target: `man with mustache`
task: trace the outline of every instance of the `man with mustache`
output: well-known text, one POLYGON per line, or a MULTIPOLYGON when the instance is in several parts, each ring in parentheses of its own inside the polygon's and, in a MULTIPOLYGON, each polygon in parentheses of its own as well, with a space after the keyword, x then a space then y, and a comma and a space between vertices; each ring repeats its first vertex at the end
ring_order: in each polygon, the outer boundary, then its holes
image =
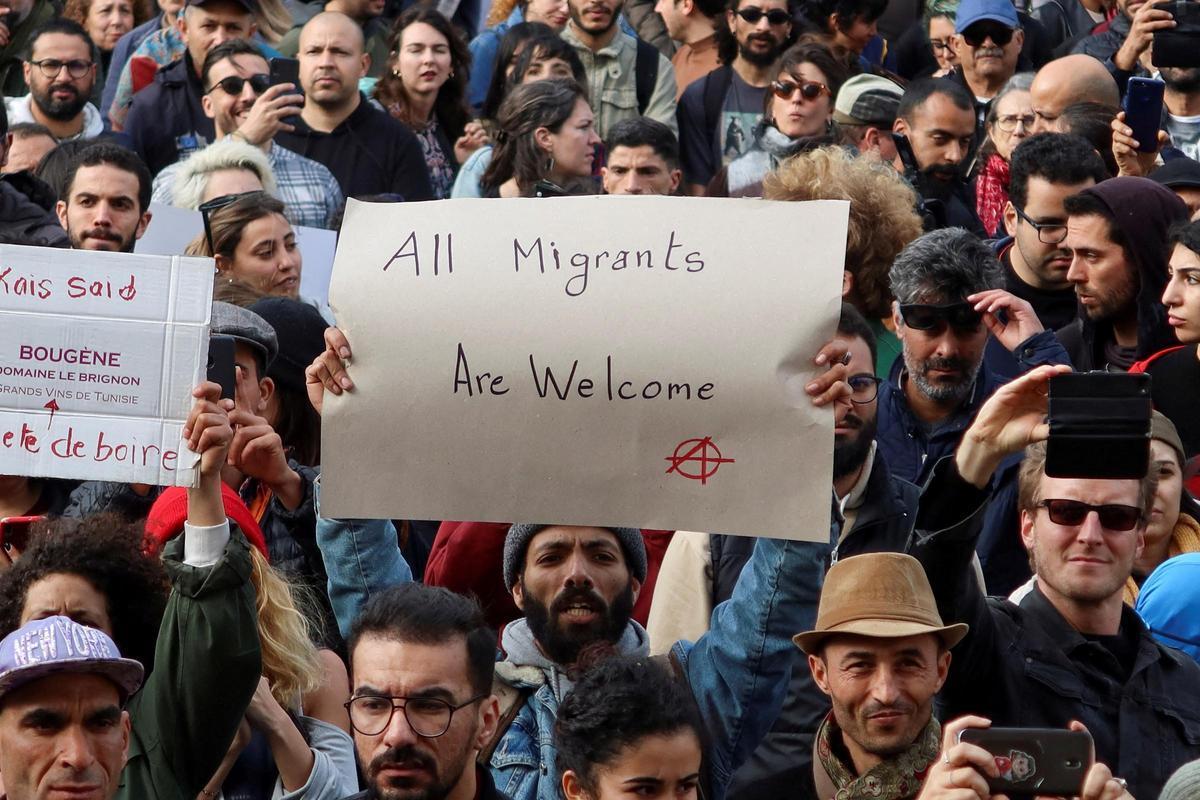
MULTIPOLYGON (((895 259, 888 275, 895 301, 892 319, 903 349, 887 380, 879 388, 877 446, 894 475, 923 486, 938 459, 953 452, 984 401, 1001 385, 1003 379, 981 367, 989 335, 1014 357, 1021 374, 1040 364, 1070 363, 1066 351, 1041 323, 1028 302, 1002 290, 1003 268, 990 247, 969 232, 954 228, 929 232, 910 243, 895 259)), ((989 593, 1007 593, 1030 577, 1027 562, 1015 546, 1015 462, 999 472, 994 486, 999 500, 991 506, 979 554, 989 593)))
POLYGON ((55 211, 73 249, 96 250, 132 253, 137 239, 143 235, 150 221, 151 178, 145 164, 131 151, 114 144, 98 143, 87 147, 77 155, 68 173, 55 211))
POLYGON ((678 133, 676 121, 676 87, 674 71, 670 61, 651 45, 622 30, 618 24, 625 0, 567 0, 570 18, 561 36, 577 51, 586 71, 587 87, 595 117, 596 133, 605 139, 616 122, 639 116, 645 116, 668 125, 674 133, 678 133))
POLYGON ((984 230, 975 213, 975 201, 963 175, 973 150, 976 131, 974 97, 960 84, 946 79, 921 79, 910 84, 901 99, 892 130, 906 141, 897 143, 899 151, 893 164, 912 184, 925 203, 927 229, 934 227, 961 227, 983 236, 984 230))
POLYGON ((27 96, 5 98, 10 124, 35 123, 45 126, 58 141, 95 137, 103 132, 103 122, 97 109, 89 102, 96 76, 96 66, 92 60, 92 43, 86 31, 72 20, 57 19, 40 28, 34 35, 29 57, 24 63, 24 75, 31 91, 27 96))
POLYGON ((364 606, 349 635, 352 694, 348 707, 356 750, 367 780, 367 789, 348 800, 509 800, 495 788, 489 769, 476 763, 476 754, 494 734, 500 713, 496 697, 492 695, 495 635, 488 627, 477 602, 444 589, 408 582, 377 594, 364 606))
POLYGON ((1010 0, 963 0, 956 14, 956 32, 951 42, 959 64, 947 78, 964 86, 975 99, 977 133, 982 139, 984 122, 992 99, 1008 79, 1015 73, 1024 38, 1016 10, 1010 0))
POLYGON ((1165 129, 1171 137, 1171 144, 1193 160, 1200 160, 1200 68, 1163 67, 1160 76, 1164 83, 1165 129))
POLYGON ((793 38, 793 19, 786 0, 733 0, 725 13, 725 25, 716 28, 718 57, 722 65, 689 85, 680 96, 678 115, 681 157, 686 193, 702 197, 708 184, 721 168, 750 148, 753 137, 733 143, 728 134, 734 121, 741 130, 752 131, 762 118, 766 94, 777 71, 775 65, 793 38))

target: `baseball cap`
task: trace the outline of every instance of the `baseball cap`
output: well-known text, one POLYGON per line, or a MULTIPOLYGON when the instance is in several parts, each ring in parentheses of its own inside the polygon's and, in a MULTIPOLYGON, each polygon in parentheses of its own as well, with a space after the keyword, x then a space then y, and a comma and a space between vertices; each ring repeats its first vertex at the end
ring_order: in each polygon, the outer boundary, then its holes
POLYGON ((259 315, 245 308, 221 301, 214 301, 210 330, 212 336, 226 336, 246 344, 257 350, 263 356, 265 365, 269 368, 279 352, 278 340, 274 329, 259 315))
MULTIPOLYGON (((258 14, 258 4, 256 0, 228 0, 236 3, 244 8, 249 13, 254 14, 258 14)), ((186 5, 197 6, 202 6, 213 0, 187 0, 186 5)))
POLYGON ((836 97, 833 118, 836 123, 851 125, 871 125, 890 128, 895 121, 900 101, 904 90, 898 84, 884 77, 867 74, 861 74, 851 78, 843 84, 836 97))
POLYGON ((957 8, 955 32, 960 34, 976 22, 987 20, 995 21, 1014 29, 1020 26, 1016 10, 1011 0, 962 0, 957 8))
POLYGON ((0 699, 21 686, 48 676, 60 674, 97 674, 109 679, 118 686, 123 702, 141 686, 144 670, 137 660, 123 658, 113 640, 101 630, 78 624, 66 616, 52 616, 30 622, 11 633, 0 642, 0 699))

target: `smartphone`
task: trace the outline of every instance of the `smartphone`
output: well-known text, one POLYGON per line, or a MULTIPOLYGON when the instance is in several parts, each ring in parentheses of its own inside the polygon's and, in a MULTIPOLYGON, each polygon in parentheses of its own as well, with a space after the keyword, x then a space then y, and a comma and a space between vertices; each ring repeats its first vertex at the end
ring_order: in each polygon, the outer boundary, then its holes
POLYGON ((1160 80, 1137 77, 1129 78, 1128 86, 1123 102, 1123 110, 1125 114, 1125 122, 1133 131, 1133 138, 1139 142, 1138 151, 1148 153, 1158 151, 1158 132, 1162 121, 1163 103, 1165 83, 1160 80))
POLYGON ((989 789, 996 794, 1074 797, 1081 793, 1086 774, 1093 761, 1093 742, 1089 733, 1062 729, 982 728, 967 728, 960 733, 959 741, 977 745, 992 754, 1000 774, 998 778, 988 778, 989 789))
POLYGON ((302 93, 299 75, 299 61, 293 58, 275 57, 269 60, 269 77, 271 85, 290 83, 294 85, 297 93, 302 93))
POLYGON ((207 379, 221 386, 221 399, 235 399, 236 379, 235 356, 235 343, 233 338, 226 336, 211 336, 209 343, 207 369, 207 379))
POLYGON ((1045 472, 1047 476, 1066 478, 1141 479, 1147 474, 1149 463, 1152 404, 1150 392, 1152 378, 1146 374, 1095 372, 1071 373, 1052 377, 1049 386, 1049 428, 1045 472))
POLYGON ((1189 68, 1200 67, 1200 2, 1186 1, 1166 4, 1160 7, 1170 12, 1175 19, 1176 27, 1171 29, 1155 31, 1153 35, 1152 54, 1152 64, 1157 67, 1170 67, 1189 68))
POLYGON ((19 553, 27 548, 30 526, 47 518, 43 515, 32 515, 30 516, 13 516, 0 519, 0 544, 5 550, 10 552, 14 550, 19 553))

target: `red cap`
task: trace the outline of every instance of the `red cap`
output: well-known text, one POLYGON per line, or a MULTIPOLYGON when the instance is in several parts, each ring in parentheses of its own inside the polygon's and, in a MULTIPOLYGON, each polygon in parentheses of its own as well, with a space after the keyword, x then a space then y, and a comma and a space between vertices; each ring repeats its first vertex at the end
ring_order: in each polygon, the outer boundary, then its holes
MULTIPOLYGON (((187 490, 180 487, 171 487, 164 490, 152 506, 146 521, 145 527, 148 537, 154 544, 155 551, 160 552, 166 543, 182 532, 187 515, 187 490)), ((244 502, 232 488, 222 482, 222 498, 226 515, 240 529, 247 539, 264 557, 268 558, 265 538, 259 525, 244 502)))

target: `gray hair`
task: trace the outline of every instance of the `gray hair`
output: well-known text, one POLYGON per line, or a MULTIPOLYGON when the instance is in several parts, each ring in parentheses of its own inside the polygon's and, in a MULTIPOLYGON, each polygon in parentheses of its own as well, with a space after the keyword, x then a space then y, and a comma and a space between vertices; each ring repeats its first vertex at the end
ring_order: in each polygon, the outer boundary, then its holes
POLYGON ((1029 92, 1035 76, 1035 72, 1021 72, 1015 74, 1004 84, 991 101, 985 122, 989 126, 995 123, 998 114, 997 110, 1001 100, 1008 94, 1014 92, 1029 92))
POLYGON ((1003 286, 1003 269, 992 249, 975 235, 961 228, 946 228, 924 234, 907 245, 895 258, 889 272, 891 290, 899 303, 932 303, 957 302, 974 293, 1003 286))
POLYGON ((259 178, 266 192, 272 195, 276 194, 276 180, 266 155, 259 148, 233 138, 228 138, 212 144, 194 153, 184 162, 175 178, 172 194, 172 206, 196 210, 201 203, 211 173, 229 169, 243 169, 255 173, 259 178))

